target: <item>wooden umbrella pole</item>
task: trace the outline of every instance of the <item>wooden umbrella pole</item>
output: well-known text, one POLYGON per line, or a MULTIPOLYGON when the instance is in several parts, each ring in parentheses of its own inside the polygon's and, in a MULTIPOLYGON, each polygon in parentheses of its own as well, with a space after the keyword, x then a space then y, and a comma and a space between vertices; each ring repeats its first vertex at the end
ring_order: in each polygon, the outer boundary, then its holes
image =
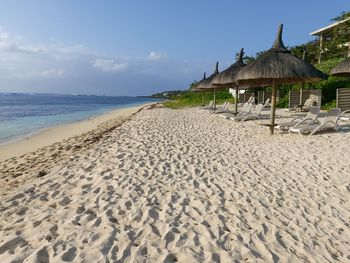
POLYGON ((239 94, 238 87, 236 84, 235 90, 236 94, 235 103, 235 115, 239 114, 238 113, 238 104, 239 94))
POLYGON ((272 88, 272 99, 271 106, 270 123, 270 134, 273 135, 274 133, 275 118, 276 104, 276 100, 277 86, 275 82, 275 79, 273 79, 272 88))
POLYGON ((205 91, 203 91, 204 97, 204 105, 202 106, 205 106, 206 96, 205 95, 205 91))
POLYGON ((205 105, 204 102, 205 104, 204 99, 204 90, 202 93, 202 106, 206 106, 205 105))
POLYGON ((215 86, 214 89, 214 98, 213 99, 214 103, 213 106, 215 110, 216 108, 216 95, 215 86))
POLYGON ((304 83, 300 84, 302 85, 300 91, 300 97, 299 106, 300 104, 302 108, 303 102, 303 95, 304 83))
POLYGON ((262 96, 263 104, 266 100, 265 97, 265 93, 266 89, 265 86, 262 91, 262 96))

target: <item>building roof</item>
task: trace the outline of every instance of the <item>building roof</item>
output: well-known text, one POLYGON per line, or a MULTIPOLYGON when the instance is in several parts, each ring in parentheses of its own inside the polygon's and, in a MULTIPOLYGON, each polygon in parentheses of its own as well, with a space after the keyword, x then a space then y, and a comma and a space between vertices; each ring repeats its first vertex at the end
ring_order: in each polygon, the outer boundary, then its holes
POLYGON ((343 20, 342 20, 329 25, 325 27, 319 29, 310 33, 311 36, 318 36, 331 32, 333 28, 340 24, 341 24, 349 20, 350 20, 350 18, 348 18, 343 20))

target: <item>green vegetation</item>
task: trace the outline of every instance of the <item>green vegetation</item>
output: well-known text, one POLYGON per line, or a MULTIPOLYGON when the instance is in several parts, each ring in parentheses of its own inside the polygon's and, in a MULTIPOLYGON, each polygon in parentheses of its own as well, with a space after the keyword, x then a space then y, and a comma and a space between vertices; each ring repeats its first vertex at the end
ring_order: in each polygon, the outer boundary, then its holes
MULTIPOLYGON (((334 29, 331 40, 325 40, 322 55, 322 59, 319 64, 318 61, 320 51, 319 44, 319 40, 310 41, 304 44, 298 45, 290 48, 293 54, 301 58, 305 50, 305 60, 315 65, 320 70, 329 75, 332 68, 336 66, 340 62, 345 59, 348 49, 349 48, 343 44, 349 41, 349 36, 350 20, 341 24, 334 29)), ((326 110, 335 106, 336 93, 336 89, 350 87, 350 78, 344 78, 329 76, 330 77, 326 80, 311 84, 305 84, 304 89, 322 89, 322 109, 326 110)), ((288 107, 288 96, 289 90, 299 90, 302 84, 296 84, 294 85, 285 85, 280 88, 280 100, 278 104, 279 107, 288 107)), ((340 21, 350 17, 350 12, 343 12, 338 16, 330 20, 332 21, 340 21)))
MULTIPOLYGON (((322 81, 315 83, 305 84, 304 89, 322 89, 322 109, 326 110, 335 106, 336 93, 336 89, 350 87, 350 78, 346 78, 329 76, 327 80, 322 81)), ((295 84, 293 85, 284 85, 280 87, 280 100, 277 106, 280 107, 288 107, 288 96, 289 90, 299 90, 302 84, 295 84)), ((325 73, 330 75, 330 70, 338 63, 342 60, 338 58, 333 58, 315 65, 319 69, 325 73)))
MULTIPOLYGON (((170 101, 163 103, 165 107, 176 109, 188 107, 193 107, 202 105, 203 101, 203 96, 202 92, 198 92, 184 91, 186 92, 173 93, 170 97, 170 101)), ((217 104, 220 104, 224 102, 224 101, 228 101, 234 103, 234 99, 231 94, 227 91, 217 91, 216 94, 216 100, 217 104)), ((205 103, 208 104, 210 100, 213 100, 213 92, 205 92, 205 103)))
MULTIPOLYGON (((302 57, 305 50, 305 60, 313 64, 320 70, 329 75, 332 68, 345 58, 349 48, 343 44, 349 42, 349 36, 350 20, 340 24, 333 30, 331 39, 324 39, 321 63, 318 63, 320 52, 320 44, 318 39, 297 46, 289 47, 292 53, 298 57, 302 57)), ((328 109, 335 106, 336 90, 338 88, 350 87, 350 78, 342 78, 329 76, 327 80, 316 83, 305 83, 303 89, 322 89, 322 109, 328 109)), ((194 80, 190 85, 190 86, 188 91, 178 91, 164 92, 159 94, 167 94, 164 97, 171 100, 163 104, 170 108, 179 108, 197 106, 202 105, 202 93, 196 93, 190 91, 198 83, 194 80)), ((288 107, 288 95, 290 90, 298 90, 301 88, 301 84, 295 84, 293 85, 284 85, 280 87, 280 98, 277 107, 288 107)), ((219 104, 225 101, 234 102, 234 99, 228 91, 221 91, 216 93, 217 103, 219 104)), ((341 21, 347 18, 350 18, 350 12, 343 12, 338 16, 330 20, 333 21, 341 21)), ((253 56, 246 56, 242 59, 248 64, 257 59, 264 51, 262 51, 253 56)), ((213 92, 206 92, 206 104, 213 99, 213 92)))
POLYGON ((171 91, 167 91, 156 93, 157 94, 152 94, 151 97, 155 98, 159 98, 170 99, 175 96, 179 94, 185 93, 188 91, 180 90, 175 90, 171 91))

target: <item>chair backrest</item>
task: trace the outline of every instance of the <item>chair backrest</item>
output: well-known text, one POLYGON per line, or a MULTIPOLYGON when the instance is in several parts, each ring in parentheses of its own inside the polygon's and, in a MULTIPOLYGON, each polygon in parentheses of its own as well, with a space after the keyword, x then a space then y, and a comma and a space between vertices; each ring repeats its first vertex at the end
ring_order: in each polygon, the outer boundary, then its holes
POLYGON ((256 114, 259 115, 260 115, 262 110, 264 106, 263 104, 258 104, 256 107, 256 114))
POLYGON ((324 118, 322 122, 324 123, 329 122, 331 122, 335 124, 337 121, 339 117, 341 110, 340 108, 333 108, 329 110, 324 118))
POLYGON ((248 102, 244 103, 244 105, 242 107, 241 111, 244 112, 245 112, 247 107, 249 103, 248 102))
POLYGON ((224 108, 224 110, 228 110, 229 108, 230 103, 228 102, 226 102, 226 104, 224 108))
POLYGON ((264 104, 264 105, 268 105, 270 101, 270 98, 267 98, 264 104))
POLYGON ((320 107, 318 106, 311 106, 310 109, 305 118, 315 120, 317 118, 320 111, 320 107))
POLYGON ((312 106, 313 102, 313 100, 311 99, 307 99, 304 104, 304 106, 310 108, 308 107, 312 106))
POLYGON ((248 104, 244 112, 249 113, 251 112, 253 105, 252 103, 248 103, 248 104))
POLYGON ((253 103, 255 99, 252 95, 248 100, 247 102, 249 103, 253 103))

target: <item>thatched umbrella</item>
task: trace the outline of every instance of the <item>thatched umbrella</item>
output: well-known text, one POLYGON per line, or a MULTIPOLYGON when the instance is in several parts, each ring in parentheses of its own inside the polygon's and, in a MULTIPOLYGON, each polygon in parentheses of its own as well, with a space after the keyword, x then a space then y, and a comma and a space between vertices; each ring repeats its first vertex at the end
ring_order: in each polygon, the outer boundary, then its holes
POLYGON ((226 69, 214 77, 212 83, 214 87, 223 88, 235 88, 236 92, 235 107, 235 114, 237 114, 238 102, 238 86, 236 83, 236 77, 239 71, 246 65, 243 61, 243 56, 244 52, 242 48, 236 61, 236 62, 226 69))
POLYGON ((346 77, 350 77, 350 58, 347 59, 341 62, 337 65, 331 70, 331 75, 335 76, 346 77))
MULTIPOLYGON (((303 102, 303 95, 304 85, 304 81, 301 85, 300 92, 300 96, 299 103, 301 106, 302 108, 303 102)), ((306 50, 303 51, 302 60, 306 61, 305 60, 306 50)))
POLYGON ((279 85, 284 84, 303 82, 314 82, 326 78, 326 75, 307 62, 291 54, 291 53, 284 45, 282 41, 282 35, 283 25, 280 25, 273 47, 264 53, 255 61, 241 69, 237 76, 237 81, 239 85, 272 85, 272 97, 270 122, 269 126, 272 135, 274 131, 275 121, 276 97, 276 92, 279 85))
POLYGON ((216 105, 216 92, 215 94, 216 89, 212 84, 212 80, 213 80, 215 76, 219 74, 218 67, 218 63, 217 61, 215 68, 214 73, 207 78, 202 80, 199 84, 198 83, 197 89, 203 91, 209 91, 213 90, 214 92, 214 100, 213 98, 214 104, 213 106, 215 109, 216 105))
POLYGON ((205 71, 202 79, 203 80, 201 80, 190 90, 193 92, 202 92, 202 106, 206 105, 205 104, 205 90, 198 89, 198 85, 203 81, 206 80, 206 75, 205 71))
POLYGON ((194 87, 192 87, 191 91, 194 92, 199 92, 202 90, 198 89, 198 87, 201 83, 202 82, 205 80, 206 80, 206 74, 204 71, 203 77, 200 81, 195 84, 194 87))

